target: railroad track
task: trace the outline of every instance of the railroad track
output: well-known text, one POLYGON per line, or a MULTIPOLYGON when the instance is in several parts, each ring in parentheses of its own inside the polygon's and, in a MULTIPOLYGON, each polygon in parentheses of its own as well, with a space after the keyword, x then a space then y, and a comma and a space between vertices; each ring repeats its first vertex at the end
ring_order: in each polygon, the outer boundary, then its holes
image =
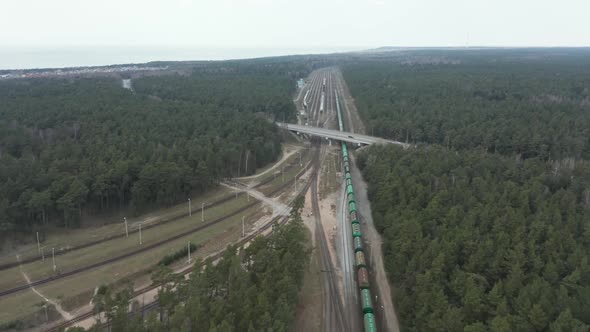
MULTIPOLYGON (((22 285, 9 289, 0 291, 0 298, 12 294, 25 290, 31 287, 42 285, 71 276, 100 267, 120 261, 147 251, 171 242, 183 237, 194 233, 221 222, 242 212, 260 203, 261 202, 255 201, 237 210, 208 222, 192 228, 188 230, 157 242, 142 247, 133 251, 82 267, 78 268, 56 275, 34 281, 29 284, 22 285)), ((288 181, 271 192, 270 196, 274 195, 292 184, 288 181)), ((311 167, 311 163, 308 163, 301 172, 305 172, 311 167)))
MULTIPOLYGON (((322 330, 327 331, 349 331, 346 321, 342 302, 339 293, 334 266, 328 247, 329 247, 321 221, 321 217, 318 200, 318 173, 315 173, 311 180, 311 200, 316 228, 315 236, 319 247, 322 270, 324 273, 324 291, 325 295, 323 313, 324 311, 324 318, 322 330)), ((311 88, 316 88, 312 94, 313 98, 311 110, 314 111, 309 122, 317 126, 323 126, 322 119, 329 118, 329 114, 330 110, 333 105, 329 94, 326 93, 332 85, 331 76, 329 71, 322 71, 316 75, 316 84, 311 88), (325 99, 326 106, 323 113, 318 111, 320 100, 322 94, 329 97, 325 99), (328 74, 327 86, 324 88, 322 77, 326 76, 328 74)), ((314 147, 314 151, 312 157, 312 161, 315 169, 321 169, 321 164, 325 157, 326 151, 326 146, 321 143, 321 139, 313 137, 311 140, 314 147)))
MULTIPOLYGON (((320 141, 316 139, 315 146, 315 152, 312 158, 312 162, 308 163, 302 172, 307 171, 311 166, 313 169, 310 180, 306 182, 300 193, 305 193, 311 186, 312 190, 312 204, 319 232, 315 234, 321 238, 318 241, 321 247, 323 265, 330 274, 326 278, 327 288, 330 298, 325 304, 329 308, 326 313, 331 317, 329 325, 325 330, 332 331, 330 330, 348 331, 344 317, 344 311, 335 279, 334 270, 330 255, 328 250, 328 246, 324 231, 321 222, 317 197, 318 180, 317 175, 319 171, 321 161, 325 155, 326 151, 325 146, 318 144, 320 141)), ((276 223, 283 224, 288 221, 288 217, 278 216, 273 219, 258 230, 236 243, 239 245, 243 245, 262 233, 276 223)), ((58 331, 93 316, 94 312, 90 311, 67 321, 62 323, 45 331, 58 331)), ((153 290, 161 285, 151 285, 135 292, 134 298, 144 293, 153 290)), ((143 307, 142 312, 149 311, 158 306, 157 300, 143 307)), ((312 121, 319 123, 321 115, 318 111, 314 112, 312 121)), ((287 182, 269 195, 273 195, 282 190, 287 186, 292 185, 287 182)), ((315 95, 311 98, 315 100, 315 107, 321 96, 317 89, 315 95)), ((273 176, 258 184, 255 187, 261 186, 273 180, 273 176)), ((211 256, 214 260, 221 258, 223 254, 223 251, 211 256)), ((189 267, 179 272, 183 275, 189 273, 192 269, 189 267)), ((320 79, 316 79, 316 87, 319 87, 319 83, 320 79)), ((254 203, 244 208, 244 210, 254 205, 259 203, 254 203)), ((327 106, 323 115, 327 115, 327 106)), ((107 326, 110 324, 106 323, 102 325, 107 326)), ((231 194, 229 200, 234 196, 231 194)), ((331 87, 332 82, 328 83, 331 87)), ((332 101, 326 101, 327 104, 332 101)))
MULTIPOLYGON (((125 237, 127 236, 125 232, 122 232, 117 234, 105 237, 78 245, 59 250, 55 252, 55 256, 59 256, 78 250, 87 248, 109 241, 125 237)), ((31 263, 42 260, 42 256, 36 256, 24 257, 20 256, 20 261, 17 261, 9 263, 0 264, 0 271, 21 265, 31 263)), ((169 223, 188 216, 188 213, 161 220, 163 221, 142 226, 143 231, 169 223)), ((212 208, 234 199, 234 194, 229 194, 215 201, 205 205, 206 209, 212 208)), ((268 178, 255 185, 254 188, 257 188, 267 184, 274 180, 274 177, 270 176, 268 178)), ((291 162, 285 168, 285 172, 297 166, 298 162, 291 162)), ((130 235, 138 232, 137 228, 128 230, 130 235)), ((201 209, 195 208, 190 212, 197 212, 201 209)), ((308 153, 307 151, 305 155, 307 157, 308 153)), ((0 297, 2 296, 0 292, 0 297)))
MULTIPOLYGON (((241 246, 249 242, 267 230, 275 224, 284 225, 288 220, 289 216, 277 216, 257 230, 253 233, 236 242, 236 245, 241 246)), ((58 324, 45 330, 47 332, 56 332, 71 326, 77 323, 90 318, 96 314, 91 310, 72 319, 58 324)), ((154 284, 140 289, 134 292, 132 298, 136 298, 140 295, 153 290, 161 286, 161 284, 154 284)), ((311 178, 299 192, 299 193, 296 197, 301 195, 308 191, 312 183, 312 179, 316 177, 318 170, 315 166, 312 171, 311 178)), ((157 299, 156 300, 142 307, 142 313, 152 310, 160 305, 157 299)), ((226 250, 224 250, 207 257, 213 259, 214 261, 221 258, 226 250)), ((186 275, 192 271, 192 266, 189 266, 179 272, 182 275, 186 275)), ((106 327, 110 326, 110 323, 106 322, 101 325, 101 327, 106 327)), ((305 171, 307 171, 311 165, 312 168, 314 163, 309 163, 306 167, 305 171)), ((287 183, 278 189, 282 189, 290 183, 287 183)), ((136 313, 132 312, 128 314, 131 317, 136 313)), ((274 193, 278 192, 277 189, 274 193)), ((289 204, 292 204, 292 200, 289 204)))
MULTIPOLYGON (((320 247, 320 251, 322 267, 322 271, 325 273, 324 278, 324 285, 327 296, 324 306, 324 326, 322 330, 327 331, 349 331, 344 316, 344 312, 343 305, 340 298, 333 263, 329 252, 328 245, 324 230, 321 221, 321 216, 318 201, 318 191, 317 193, 318 182, 317 173, 312 176, 311 182, 312 208, 316 225, 316 240, 320 247)), ((316 156, 314 156, 313 161, 318 169, 320 168, 320 156, 325 154, 325 149, 322 144, 321 148, 317 148, 316 156)))
MULTIPOLYGON (((310 183, 312 199, 312 207, 317 231, 315 233, 316 241, 319 245, 321 269, 325 273, 323 277, 324 281, 323 287, 325 296, 324 301, 322 331, 347 331, 349 330, 345 322, 343 306, 339 294, 335 273, 323 227, 321 224, 321 217, 319 209, 317 188, 318 184, 317 171, 312 176, 310 183)), ((310 93, 310 101, 308 109, 309 116, 308 121, 310 125, 320 126, 322 118, 328 118, 330 107, 334 105, 332 99, 327 97, 324 112, 319 112, 323 87, 323 78, 328 71, 324 70, 319 70, 313 76, 311 80, 310 93)), ((314 169, 319 170, 321 163, 326 152, 325 145, 321 144, 321 139, 316 137, 311 138, 313 148, 312 161, 314 169)), ((331 87, 332 81, 329 79, 327 88, 331 87)))

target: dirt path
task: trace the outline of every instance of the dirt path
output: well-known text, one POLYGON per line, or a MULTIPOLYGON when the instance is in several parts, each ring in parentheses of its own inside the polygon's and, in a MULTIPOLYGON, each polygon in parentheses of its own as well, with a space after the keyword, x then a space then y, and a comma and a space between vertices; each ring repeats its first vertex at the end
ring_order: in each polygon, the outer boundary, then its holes
POLYGON ((286 216, 290 214, 291 208, 290 206, 284 204, 276 199, 270 198, 265 195, 261 192, 252 188, 233 185, 228 183, 222 183, 220 184, 235 191, 245 191, 251 196, 267 205, 272 208, 273 212, 272 218, 273 217, 281 215, 286 216))
POLYGON ((316 245, 315 239, 315 235, 316 229, 315 220, 313 217, 312 212, 313 212, 311 204, 311 192, 312 191, 308 190, 305 195, 305 202, 302 211, 302 219, 304 223, 304 225, 308 228, 311 233, 311 240, 314 246, 316 245))
POLYGON ((272 166, 264 171, 260 173, 249 176, 237 178, 237 180, 243 181, 244 180, 252 180, 264 175, 274 170, 280 166, 283 162, 296 153, 302 149, 301 147, 286 145, 284 148, 290 150, 283 153, 283 154, 282 158, 272 166))
POLYGON ((351 166, 352 170, 351 174, 354 186, 361 220, 364 231, 363 233, 368 241, 370 257, 368 257, 374 277, 376 281, 376 290, 377 298, 375 302, 376 315, 381 314, 382 320, 385 324, 382 329, 385 331, 400 332, 399 323, 392 299, 392 294, 389 282, 384 268, 381 236, 376 230, 373 223, 370 202, 367 196, 367 187, 355 162, 354 156, 351 156, 351 166))
MULTIPOLYGON (((22 270, 22 265, 19 265, 20 272, 32 291, 40 297, 47 303, 53 305, 58 312, 62 317, 63 319, 68 320, 72 319, 74 317, 70 313, 64 310, 59 303, 48 298, 38 291, 35 287, 31 285, 31 281, 27 274, 22 270)), ((20 258, 17 254, 17 260, 20 261, 20 258)))
MULTIPOLYGON (((342 268, 339 263, 340 262, 337 256, 337 250, 335 246, 337 231, 336 208, 335 203, 339 193, 333 193, 324 199, 318 199, 319 209, 321 218, 321 222, 327 242, 328 251, 335 268, 341 274, 342 268)), ((340 290, 340 294, 342 294, 342 284, 340 279, 338 285, 340 290)))
MULTIPOLYGON (((275 215, 289 215, 293 199, 299 194, 290 190, 277 197, 271 198, 256 190, 247 188, 243 186, 226 185, 226 187, 241 191, 248 191, 255 198, 270 206, 274 211, 272 216, 266 213, 256 217, 257 219, 252 224, 253 228, 247 230, 247 234, 253 232, 257 232, 271 221, 275 215)), ((223 239, 215 238, 207 242, 218 244, 201 256, 203 260, 224 251, 226 243, 232 243, 232 241, 223 239)), ((135 296, 132 301, 147 305, 155 301, 159 287, 135 296)), ((98 316, 95 315, 75 323, 70 327, 81 327, 88 329, 96 324, 98 316)), ((87 312, 93 308, 91 303, 76 309, 76 314, 81 314, 87 312)), ((174 273, 179 273, 183 271, 194 264, 194 261, 189 264, 185 264, 174 267, 174 273)), ((151 281, 148 280, 133 286, 136 291, 144 288, 150 285, 151 281)), ((303 184, 307 181, 312 170, 310 169, 299 177, 303 184)), ((273 231, 269 229, 259 234, 266 235, 273 231)), ((243 245, 245 247, 250 243, 247 243, 243 245)), ((101 314, 101 320, 105 316, 101 314)))
POLYGON ((304 278, 304 284, 303 288, 300 292, 294 329, 295 331, 316 332, 322 331, 323 319, 323 305, 326 300, 324 295, 326 291, 323 280, 323 272, 321 271, 319 251, 316 239, 316 227, 311 200, 312 199, 311 190, 308 190, 305 194, 305 199, 301 215, 304 224, 310 232, 310 241, 309 246, 312 250, 310 260, 310 264, 304 278))
POLYGON ((367 134, 363 123, 361 119, 353 99, 350 93, 342 74, 340 70, 337 70, 335 75, 336 75, 338 82, 338 92, 342 97, 344 101, 344 110, 346 113, 346 119, 351 125, 347 126, 349 130, 354 133, 367 134))

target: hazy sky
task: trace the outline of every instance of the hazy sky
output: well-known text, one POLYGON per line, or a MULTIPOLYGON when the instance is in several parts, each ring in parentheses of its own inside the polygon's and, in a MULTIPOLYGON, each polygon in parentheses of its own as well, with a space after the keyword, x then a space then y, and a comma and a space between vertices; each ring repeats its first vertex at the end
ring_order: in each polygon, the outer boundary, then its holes
POLYGON ((590 46, 590 0, 341 0, 91 0, 0 0, 0 46, 26 45, 31 46, 114 45, 157 45, 223 47, 371 47, 390 45, 399 46, 462 46, 468 45, 545 46, 590 46))

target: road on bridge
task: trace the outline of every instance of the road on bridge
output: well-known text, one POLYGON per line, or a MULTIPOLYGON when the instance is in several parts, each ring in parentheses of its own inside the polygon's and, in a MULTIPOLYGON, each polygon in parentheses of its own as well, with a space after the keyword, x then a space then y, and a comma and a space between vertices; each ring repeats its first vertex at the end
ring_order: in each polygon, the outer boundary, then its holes
POLYGON ((285 129, 302 134, 307 134, 340 141, 344 141, 349 143, 365 145, 376 144, 394 144, 399 145, 405 148, 409 147, 409 144, 401 142, 356 133, 348 132, 341 132, 341 131, 317 127, 276 122, 278 126, 285 129))

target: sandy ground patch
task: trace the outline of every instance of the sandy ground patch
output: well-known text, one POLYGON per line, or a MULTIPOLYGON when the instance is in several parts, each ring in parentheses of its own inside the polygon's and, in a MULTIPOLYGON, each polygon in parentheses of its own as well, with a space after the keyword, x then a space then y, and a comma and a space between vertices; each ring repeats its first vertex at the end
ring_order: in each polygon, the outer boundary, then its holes
MULTIPOLYGON (((64 319, 69 320, 73 318, 73 316, 68 312, 64 310, 58 302, 51 299, 50 299, 37 290, 34 286, 31 285, 31 281, 27 274, 22 270, 22 265, 19 265, 19 267, 21 274, 26 281, 32 291, 44 300, 45 302, 50 304, 54 306, 58 312, 63 318, 64 319)), ((20 260, 20 259, 17 255, 17 260, 21 261, 20 260)))
POLYGON ((353 155, 351 159, 352 176, 359 210, 361 215, 365 238, 368 242, 369 248, 372 256, 367 258, 370 262, 372 271, 377 284, 372 290, 379 298, 374 302, 376 313, 381 312, 386 323, 382 330, 395 332, 399 332, 399 321, 393 304, 391 288, 384 268, 381 236, 376 230, 372 218, 371 207, 367 195, 367 186, 362 177, 360 172, 357 167, 353 155), (380 311, 377 305, 381 306, 380 311))
MULTIPOLYGON (((289 206, 280 202, 281 199, 285 199, 285 202, 289 202, 295 197, 294 193, 289 193, 282 197, 268 198, 258 191, 255 195, 260 195, 262 201, 267 203, 267 206, 256 212, 257 217, 249 220, 247 225, 246 234, 249 234, 258 230, 272 220, 275 213, 274 208, 278 209, 276 212, 280 214, 288 213, 285 207, 290 211, 289 206)), ((199 251, 199 256, 205 258, 223 251, 229 243, 233 243, 239 239, 240 235, 236 236, 235 232, 226 232, 218 236, 207 241, 199 251)), ((156 300, 159 287, 143 293, 132 299, 140 303, 149 304, 156 300)), ((73 325, 87 329, 96 324, 98 316, 95 316, 79 322, 73 325)), ((150 285, 151 281, 147 278, 143 278, 143 282, 135 287, 136 290, 139 290, 150 285)), ((187 269, 190 265, 186 263, 177 266, 173 269, 177 273, 187 269)), ((91 310, 92 305, 90 304, 75 311, 82 313, 91 310)), ((262 233, 266 235, 272 231, 270 228, 266 231, 262 233)))

